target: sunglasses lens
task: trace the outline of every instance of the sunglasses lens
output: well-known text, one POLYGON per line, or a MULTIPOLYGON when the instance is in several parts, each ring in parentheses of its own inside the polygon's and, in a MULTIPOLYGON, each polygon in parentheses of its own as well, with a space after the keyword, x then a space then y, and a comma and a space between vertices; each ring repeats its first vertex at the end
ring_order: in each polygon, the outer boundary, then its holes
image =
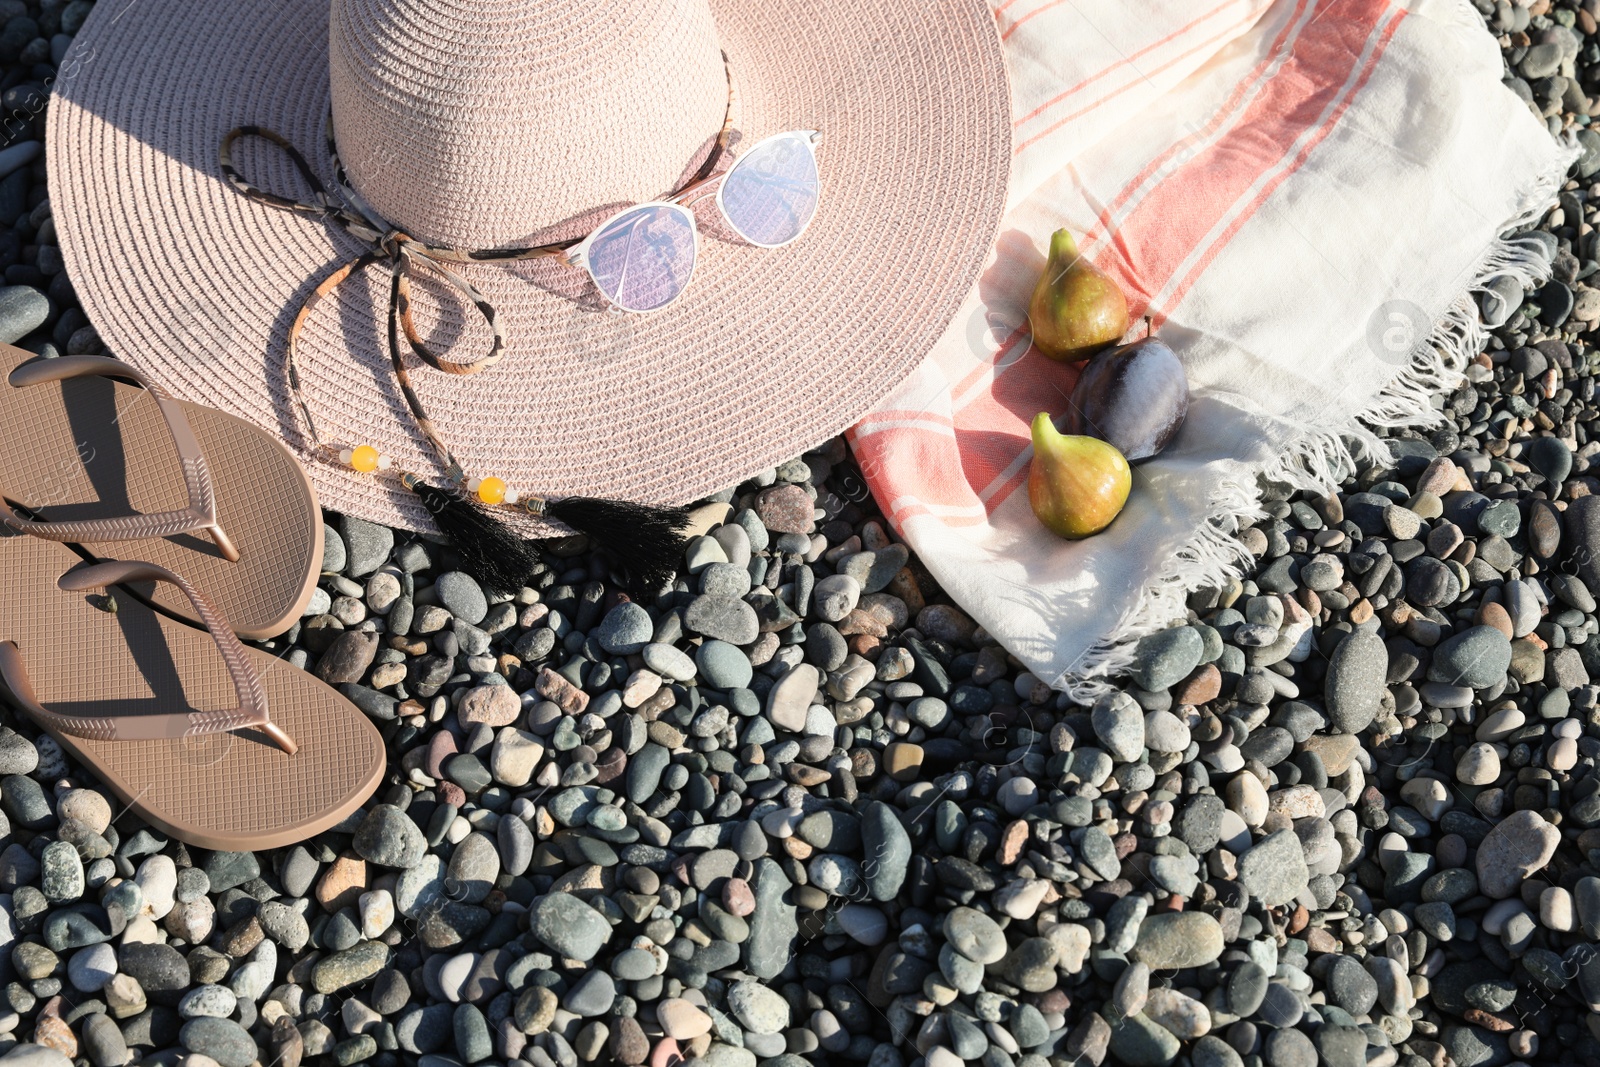
POLYGON ((722 209, 729 222, 746 240, 761 246, 774 247, 786 244, 799 237, 817 209, 819 185, 815 159, 807 134, 794 133, 769 140, 739 160, 724 179, 721 195, 722 209))
POLYGON ((589 270, 601 292, 615 305, 631 312, 651 311, 667 305, 681 293, 692 275, 696 255, 695 234, 692 217, 682 208, 659 204, 639 206, 616 217, 595 234, 587 252, 589 270))

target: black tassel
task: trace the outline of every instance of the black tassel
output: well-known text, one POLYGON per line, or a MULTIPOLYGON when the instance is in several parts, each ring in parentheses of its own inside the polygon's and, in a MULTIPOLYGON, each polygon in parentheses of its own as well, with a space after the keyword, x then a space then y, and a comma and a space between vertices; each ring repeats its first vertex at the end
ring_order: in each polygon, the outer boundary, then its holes
POLYGON ((670 581, 682 563, 686 540, 682 532, 691 522, 688 509, 681 507, 661 507, 597 498, 568 497, 546 502, 545 515, 587 536, 597 547, 606 551, 622 569, 635 589, 648 591, 660 588, 670 581))
POLYGON ((533 544, 520 538, 483 508, 453 492, 407 476, 405 485, 422 500, 442 534, 448 538, 462 560, 462 570, 491 592, 513 594, 524 585, 540 561, 538 550, 533 544))

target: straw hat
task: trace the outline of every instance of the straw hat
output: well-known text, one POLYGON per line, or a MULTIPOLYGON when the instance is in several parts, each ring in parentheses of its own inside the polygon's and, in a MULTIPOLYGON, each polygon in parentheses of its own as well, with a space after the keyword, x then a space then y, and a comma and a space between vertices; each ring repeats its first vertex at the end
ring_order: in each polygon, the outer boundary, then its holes
MULTIPOLYGON (((929 352, 979 273, 1002 215, 1011 154, 1008 80, 992 17, 980 0, 332 0, 214 0, 104 1, 97 6, 64 64, 49 118, 49 177, 57 237, 84 308, 110 349, 180 397, 216 406, 275 430, 305 458, 322 502, 342 513, 421 530, 432 526, 428 510, 402 488, 316 454, 285 380, 286 343, 296 316, 328 275, 375 245, 324 217, 274 209, 243 194, 225 178, 218 149, 229 129, 249 124, 276 132, 331 190, 337 174, 325 144, 331 124, 346 182, 370 216, 422 243, 465 249, 523 247, 582 236, 624 205, 661 198, 704 164, 726 116, 734 128, 733 153, 779 131, 819 129, 820 204, 808 232, 786 248, 758 248, 717 227, 703 210, 698 268, 681 300, 645 316, 608 310, 587 275, 559 261, 444 263, 488 304, 505 353, 482 374, 445 373, 405 355, 411 385, 466 474, 497 477, 528 495, 587 494, 666 504, 687 503, 816 444, 860 417, 929 352)), ((296 344, 302 393, 323 441, 370 445, 402 467, 444 480, 450 474, 411 415, 389 359, 392 243, 308 311, 296 344)), ((409 271, 414 328, 447 369, 480 359, 494 342, 486 318, 428 261, 409 271)), ((304 202, 314 194, 284 150, 258 136, 234 143, 231 163, 258 189, 304 202)), ((548 520, 521 515, 523 533, 551 532, 548 520)))

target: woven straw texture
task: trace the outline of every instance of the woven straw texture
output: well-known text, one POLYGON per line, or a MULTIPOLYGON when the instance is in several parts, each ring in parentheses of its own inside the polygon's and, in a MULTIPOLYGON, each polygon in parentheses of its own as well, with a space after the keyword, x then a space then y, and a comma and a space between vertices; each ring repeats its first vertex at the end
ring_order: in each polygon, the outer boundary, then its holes
POLYGON ((706 0, 635 0, 589 5, 507 3, 503 0, 334 0, 330 22, 329 66, 339 153, 357 190, 382 217, 420 239, 456 247, 483 248, 519 244, 545 229, 604 205, 621 205, 672 187, 727 114, 727 80, 706 0))
MULTIPOLYGON (((288 756, 255 730, 160 741, 100 741, 62 736, 55 738, 146 820, 188 842, 210 848, 247 849, 276 847, 301 839, 338 822, 370 795, 384 772, 384 750, 376 729, 354 706, 314 676, 252 649, 247 651, 263 687, 271 719, 301 746, 288 756)), ((0 535, 0 570, 8 594, 0 600, 0 639, 18 643, 40 704, 51 710, 75 716, 129 715, 235 708, 239 699, 217 648, 208 634, 160 617, 121 593, 115 615, 91 606, 85 593, 59 591, 56 579, 82 561, 66 546, 18 534, 0 535)))
MULTIPOLYGON (((498 4, 515 32, 486 63, 441 58, 447 48, 489 48, 487 0, 338 0, 338 107, 352 116, 338 133, 360 189, 428 238, 500 238, 562 218, 542 239, 579 234, 620 203, 658 197, 686 172, 717 130, 725 88, 707 60, 718 45, 729 54, 739 90, 738 129, 746 142, 790 128, 821 128, 822 207, 806 237, 786 250, 760 250, 713 237, 704 207, 700 267, 684 299, 650 317, 602 312, 585 275, 552 260, 461 269, 499 310, 510 352, 494 370, 464 378, 421 369, 413 377, 434 420, 469 472, 500 475, 522 493, 607 495, 653 502, 688 502, 812 446, 858 419, 930 350, 980 272, 1004 206, 1011 154, 1009 92, 1000 44, 983 0, 933 0, 885 6, 866 0, 712 0, 715 41, 695 34, 695 5, 679 0, 498 4), (652 58, 661 40, 675 42, 661 92, 615 79, 619 56, 652 58), (419 92, 435 132, 427 153, 397 132, 419 92), (456 159, 460 176, 440 174, 439 159, 456 159)), ((326 273, 362 249, 324 224, 250 203, 221 180, 216 147, 228 128, 252 122, 284 133, 330 179, 321 150, 330 91, 327 0, 258 0, 221 6, 199 0, 100 4, 64 65, 50 117, 50 183, 59 241, 86 310, 112 350, 182 397, 235 412, 304 447, 282 378, 285 335, 301 300, 326 273)), ((394 386, 384 343, 387 270, 344 284, 306 323, 300 366, 324 440, 373 444, 409 469, 437 471, 394 386)), ((427 530, 430 521, 415 499, 378 480, 312 461, 313 482, 326 506, 372 520, 427 530)), ((452 295, 426 283, 413 288, 419 329, 439 349, 459 340, 461 360, 487 350, 487 331, 452 295)), ((255 141, 239 150, 239 168, 263 189, 306 196, 283 156, 255 141)))
MULTIPOLYGON (((279 442, 237 417, 187 403, 186 414, 213 475, 219 523, 240 551, 238 562, 227 562, 204 532, 181 533, 170 537, 84 544, 85 549, 100 558, 154 562, 186 577, 215 604, 241 636, 256 639, 276 636, 298 620, 316 587, 324 546, 320 506, 302 468, 279 442)), ((187 498, 182 473, 170 433, 155 402, 140 388, 104 378, 83 378, 19 389, 6 385, 5 377, 31 354, 13 347, 0 345, 0 493, 55 522, 155 513, 184 505, 187 498)), ((185 618, 195 618, 192 606, 182 592, 165 583, 146 588, 159 604, 185 618)))

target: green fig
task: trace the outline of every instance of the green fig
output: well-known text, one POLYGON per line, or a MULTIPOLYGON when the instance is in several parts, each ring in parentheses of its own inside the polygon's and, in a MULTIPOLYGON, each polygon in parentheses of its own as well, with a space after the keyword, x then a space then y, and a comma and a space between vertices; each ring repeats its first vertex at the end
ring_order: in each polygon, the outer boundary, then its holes
POLYGON ((1049 530, 1066 539, 1081 539, 1097 533, 1109 526, 1125 505, 1131 489, 1131 467, 1117 448, 1096 438, 1058 433, 1048 413, 1040 412, 1032 422, 1033 455, 1028 478, 1029 500, 1035 515, 1049 530))
POLYGON ((1051 359, 1068 363, 1083 360, 1108 347, 1118 344, 1130 325, 1125 295, 1108 275, 1079 254, 1074 238, 1065 228, 1052 234, 1047 263, 1030 301, 1028 314, 1034 346, 1051 359))

